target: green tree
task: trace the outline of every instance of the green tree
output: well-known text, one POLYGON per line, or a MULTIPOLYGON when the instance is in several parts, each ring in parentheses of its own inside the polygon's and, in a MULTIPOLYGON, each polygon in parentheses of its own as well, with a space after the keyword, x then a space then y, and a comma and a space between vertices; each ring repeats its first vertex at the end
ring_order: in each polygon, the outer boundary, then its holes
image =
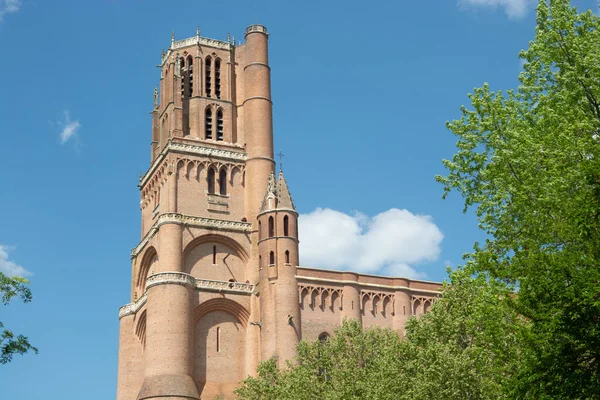
MULTIPOLYGON (((13 355, 18 354, 23 354, 29 351, 38 352, 37 348, 33 347, 25 336, 21 335, 16 335, 8 329, 4 329, 4 325, 0 321, 0 364, 6 364, 12 360, 13 355)), ((26 303, 32 300, 31 290, 26 285, 30 282, 26 279, 21 277, 9 277, 0 272, 0 292, 2 295, 2 303, 7 306, 13 297, 18 296, 26 303)))
POLYGON ((278 369, 275 360, 264 362, 258 367, 258 377, 246 379, 237 391, 240 398, 248 400, 303 399, 387 399, 428 400, 438 398, 454 400, 473 399, 505 399, 517 367, 520 351, 519 330, 528 328, 526 322, 507 304, 511 293, 507 286, 497 281, 488 279, 482 274, 472 278, 472 266, 451 273, 449 282, 445 284, 443 298, 438 299, 426 315, 410 319, 406 327, 406 339, 401 339, 395 331, 375 327, 364 329, 355 321, 345 321, 327 342, 301 342, 298 346, 298 359, 296 364, 282 370, 278 369))
POLYGON ((469 264, 464 268, 460 268, 450 273, 450 282, 444 283, 443 298, 437 300, 430 312, 418 318, 411 318, 406 325, 406 339, 404 343, 405 375, 410 384, 404 398, 418 400, 436 399, 503 399, 509 397, 513 378, 519 369, 522 344, 520 338, 529 325, 509 304, 513 291, 503 283, 489 278, 484 274, 475 274, 473 265, 469 264))
POLYGON ((446 125, 458 137, 457 152, 451 160, 443 160, 449 175, 436 177, 445 187, 445 195, 455 189, 465 198, 465 209, 474 206, 482 229, 490 236, 483 245, 477 244, 470 257, 479 270, 519 288, 512 302, 516 311, 531 322, 531 328, 523 332, 522 339, 526 345, 519 377, 515 384, 515 397, 532 398, 600 398, 600 38, 600 19, 590 11, 580 13, 566 0, 543 0, 538 4, 535 38, 520 56, 524 61, 524 71, 519 75, 520 85, 516 90, 492 92, 487 84, 470 94, 471 108, 461 107, 462 117, 446 125))

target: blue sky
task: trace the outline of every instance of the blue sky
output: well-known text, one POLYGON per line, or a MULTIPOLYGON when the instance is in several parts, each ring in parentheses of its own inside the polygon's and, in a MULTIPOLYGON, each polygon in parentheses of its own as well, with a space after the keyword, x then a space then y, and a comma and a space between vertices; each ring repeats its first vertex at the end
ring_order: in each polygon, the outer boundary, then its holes
MULTIPOLYGON (((494 90, 516 87, 520 64, 517 55, 534 35, 534 3, 526 0, 402 1, 239 1, 221 2, 189 1, 178 4, 162 1, 0 0, 0 77, 0 130, 3 150, 0 159, 0 271, 29 274, 35 301, 26 305, 16 302, 2 309, 0 320, 16 332, 27 334, 41 354, 18 356, 8 366, 0 366, 0 386, 5 399, 79 399, 85 389, 87 400, 115 398, 119 307, 128 301, 130 274, 129 252, 139 241, 140 217, 137 184, 139 173, 149 166, 151 95, 160 75, 156 67, 161 48, 169 46, 172 29, 178 39, 193 35, 198 24, 204 36, 225 40, 228 31, 240 39, 247 24, 262 23, 269 29, 274 108, 275 148, 285 153, 284 169, 301 218, 301 265, 346 268, 375 273, 399 273, 442 281, 447 264, 456 265, 476 241, 483 238, 472 215, 462 213, 462 200, 455 194, 442 201, 442 187, 432 179, 443 171, 441 160, 452 156, 456 139, 445 129, 445 121, 459 117, 459 109, 472 89, 488 81, 494 90), (342 240, 319 240, 323 229, 342 240)), ((579 6, 597 8, 596 0, 580 0, 579 6)))

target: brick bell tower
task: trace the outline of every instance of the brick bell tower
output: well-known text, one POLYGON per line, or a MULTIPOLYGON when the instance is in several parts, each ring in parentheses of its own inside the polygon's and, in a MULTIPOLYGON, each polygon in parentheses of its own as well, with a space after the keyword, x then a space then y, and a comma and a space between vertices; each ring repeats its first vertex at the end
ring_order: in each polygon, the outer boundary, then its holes
POLYGON ((223 41, 202 37, 198 28, 195 36, 177 42, 172 35, 170 47, 160 55, 160 90, 155 88, 152 115, 151 163, 146 173, 140 177, 141 241, 132 251, 131 302, 120 309, 119 362, 117 400, 232 398, 232 390, 248 375, 253 374, 259 361, 276 355, 281 361, 294 357, 295 345, 301 336, 296 275, 298 260, 297 216, 282 172, 274 178, 272 111, 267 29, 261 25, 252 25, 245 30, 245 44, 236 44, 235 39, 223 41))

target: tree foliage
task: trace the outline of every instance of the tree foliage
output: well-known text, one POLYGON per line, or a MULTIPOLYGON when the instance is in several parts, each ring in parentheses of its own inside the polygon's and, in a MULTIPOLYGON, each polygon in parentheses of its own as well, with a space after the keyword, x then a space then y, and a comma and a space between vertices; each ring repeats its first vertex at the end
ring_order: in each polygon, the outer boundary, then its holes
POLYGON ((436 177, 445 187, 446 194, 455 189, 465 198, 465 209, 474 206, 482 228, 490 236, 483 245, 477 244, 470 258, 479 270, 518 288, 513 304, 516 311, 531 322, 531 327, 521 334, 526 345, 515 385, 514 397, 533 398, 600 398, 600 19, 590 11, 580 13, 566 0, 543 0, 538 4, 535 38, 520 56, 524 61, 524 71, 519 75, 520 86, 515 90, 492 92, 487 84, 470 94, 471 107, 461 107, 462 117, 446 125, 458 137, 457 152, 451 160, 443 160, 450 174, 436 177))
POLYGON ((256 378, 247 378, 237 392, 239 397, 246 400, 297 399, 392 399, 429 400, 433 398, 458 399, 505 399, 507 385, 503 385, 513 376, 520 348, 518 331, 528 326, 507 304, 509 292, 505 285, 481 276, 473 278, 471 266, 450 273, 451 282, 445 285, 443 298, 437 300, 428 314, 410 320, 406 327, 406 338, 402 339, 395 331, 374 327, 364 329, 354 320, 346 321, 327 342, 301 342, 298 346, 298 362, 280 371, 274 358, 261 364, 256 378))
MULTIPOLYGON (((0 321, 0 364, 6 364, 12 360, 13 355, 18 354, 23 354, 29 351, 38 352, 37 348, 33 347, 25 336, 21 335, 16 335, 8 329, 4 329, 4 325, 0 321)), ((9 277, 0 272, 0 292, 2 295, 2 305, 8 305, 12 298, 16 296, 20 297, 25 303, 30 302, 32 298, 31 290, 26 285, 30 282, 26 279, 21 277, 9 277)))

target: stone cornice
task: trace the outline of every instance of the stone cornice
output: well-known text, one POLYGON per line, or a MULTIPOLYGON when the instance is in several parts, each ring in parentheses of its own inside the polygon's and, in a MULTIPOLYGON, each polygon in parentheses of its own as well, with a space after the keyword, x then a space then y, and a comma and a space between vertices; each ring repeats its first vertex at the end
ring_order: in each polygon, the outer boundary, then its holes
POLYGON ((240 293, 245 294, 249 294, 253 293, 254 289, 254 284, 235 282, 229 282, 212 280, 196 279, 196 288, 201 290, 205 290, 221 292, 240 293))
POLYGON ((254 291, 255 285, 247 283, 219 281, 215 280, 197 279, 188 274, 179 272, 164 272, 149 276, 147 280, 145 292, 137 301, 122 306, 119 310, 119 319, 136 313, 143 307, 147 300, 147 290, 151 287, 166 284, 174 284, 187 286, 196 289, 194 290, 247 295, 251 295, 254 291))
POLYGON ((152 163, 150 167, 141 179, 138 186, 142 188, 165 158, 168 152, 171 151, 178 153, 194 155, 220 159, 237 162, 245 162, 247 159, 247 153, 241 151, 237 151, 213 148, 199 144, 186 144, 169 140, 161 152, 152 163))
POLYGON ((357 286, 361 288, 365 288, 384 289, 398 291, 396 290, 401 290, 410 292, 421 293, 426 293, 439 295, 442 293, 438 290, 432 290, 424 289, 412 288, 405 286, 386 285, 370 283, 359 282, 347 280, 341 280, 324 278, 308 277, 296 275, 296 279, 299 281, 315 282, 320 283, 325 283, 343 285, 350 285, 357 286))
POLYGON ((227 42, 209 38, 199 36, 195 36, 181 40, 172 42, 171 46, 169 48, 162 59, 160 66, 164 65, 165 61, 169 60, 172 52, 183 48, 195 45, 201 45, 215 48, 223 50, 229 50, 233 48, 232 44, 227 42))
POLYGON ((120 319, 125 316, 137 313, 141 307, 145 304, 147 299, 147 295, 145 294, 136 301, 132 303, 127 304, 119 308, 119 318, 120 319))
POLYGON ((146 292, 150 287, 166 284, 175 284, 195 288, 195 279, 190 275, 185 273, 177 272, 162 272, 149 276, 146 281, 146 292))
POLYGON ((131 255, 132 258, 137 256, 158 231, 159 227, 164 224, 170 223, 183 224, 183 225, 218 230, 232 231, 246 233, 250 233, 251 231, 252 224, 247 222, 223 220, 201 217, 192 216, 176 213, 166 213, 159 216, 157 220, 147 233, 139 244, 132 250, 131 255))
POLYGON ((223 149, 219 149, 197 144, 186 144, 178 142, 169 142, 169 149, 176 152, 181 153, 204 156, 212 158, 217 158, 232 161, 242 162, 247 160, 247 153, 240 151, 235 151, 223 149))

